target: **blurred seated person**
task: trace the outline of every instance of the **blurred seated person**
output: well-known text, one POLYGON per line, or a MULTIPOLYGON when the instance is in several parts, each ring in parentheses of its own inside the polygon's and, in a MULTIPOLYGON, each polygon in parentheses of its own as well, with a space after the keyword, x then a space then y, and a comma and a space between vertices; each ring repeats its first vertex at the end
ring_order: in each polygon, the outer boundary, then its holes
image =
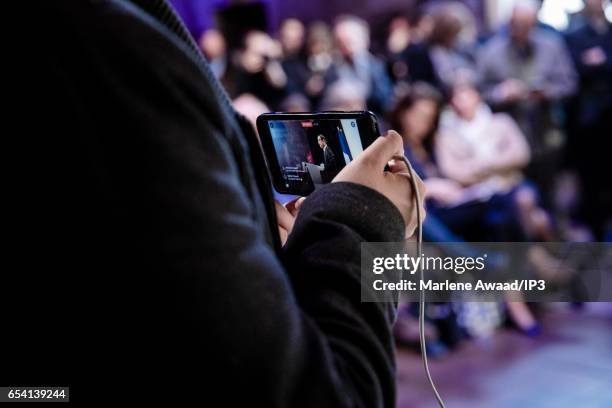
POLYGON ((492 113, 489 107, 483 102, 477 89, 472 84, 465 83, 454 86, 451 94, 450 108, 446 109, 441 116, 439 131, 436 136, 434 149, 436 154, 437 165, 443 178, 428 179, 429 194, 439 206, 452 207, 476 201, 485 202, 497 195, 502 196, 510 194, 517 207, 525 234, 532 239, 552 240, 553 235, 549 217, 545 211, 539 208, 537 192, 533 186, 524 182, 523 170, 529 162, 530 156, 529 146, 523 134, 511 117, 503 113, 492 113))
POLYGON ((416 172, 420 174, 427 187, 428 218, 434 218, 451 231, 467 240, 480 241, 521 241, 525 238, 522 227, 518 221, 518 211, 514 201, 503 196, 493 196, 488 201, 470 200, 462 201, 463 188, 459 183, 445 178, 440 170, 435 153, 435 143, 442 98, 439 92, 427 84, 417 83, 411 89, 397 104, 391 118, 391 125, 400 130, 404 141, 406 157, 411 161, 416 172))
POLYGON ((400 15, 393 18, 389 24, 388 29, 388 35, 386 45, 386 57, 389 75, 395 83, 413 83, 419 81, 427 82, 435 86, 439 86, 439 80, 434 70, 429 53, 429 48, 427 43, 418 40, 416 33, 417 29, 414 25, 418 20, 413 17, 400 15))
POLYGON ((334 26, 334 34, 339 53, 336 63, 336 67, 339 78, 361 83, 366 93, 367 108, 377 113, 382 113, 388 111, 392 92, 392 85, 383 62, 370 53, 369 49, 370 39, 369 27, 366 21, 354 16, 346 15, 336 19, 334 26))
POLYGON ((454 87, 451 94, 450 107, 443 112, 441 116, 439 132, 434 143, 438 167, 446 182, 456 182, 456 194, 439 195, 440 204, 451 205, 464 199, 465 187, 472 187, 473 199, 483 199, 497 193, 508 192, 523 180, 521 170, 528 164, 530 155, 529 148, 524 136, 512 118, 502 113, 493 113, 487 105, 482 102, 480 95, 474 86, 466 83, 454 87))
POLYGON ((539 1, 520 0, 515 5, 511 19, 509 32, 503 31, 491 39, 482 49, 478 57, 478 76, 485 101, 495 110, 507 112, 514 118, 527 138, 532 154, 532 161, 527 171, 530 176, 542 191, 545 200, 550 201, 550 190, 556 171, 555 163, 563 141, 559 116, 554 114, 557 103, 573 94, 576 88, 576 74, 567 50, 561 39, 558 35, 537 27, 539 1))
POLYGON ((242 50, 235 55, 234 70, 228 90, 233 98, 245 93, 252 94, 274 110, 287 94, 288 78, 280 62, 282 55, 281 45, 264 32, 258 31, 250 31, 245 37, 242 50))

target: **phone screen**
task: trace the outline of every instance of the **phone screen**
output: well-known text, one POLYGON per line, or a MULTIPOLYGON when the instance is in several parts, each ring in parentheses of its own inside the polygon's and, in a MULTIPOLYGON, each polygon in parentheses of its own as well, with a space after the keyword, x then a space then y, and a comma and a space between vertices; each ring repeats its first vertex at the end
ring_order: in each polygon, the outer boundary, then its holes
POLYGON ((305 195, 330 182, 344 167, 358 156, 372 141, 376 135, 373 135, 372 119, 368 116, 343 118, 327 117, 323 114, 300 118, 270 118, 259 126, 266 126, 266 136, 261 139, 269 138, 267 152, 269 164, 275 168, 271 171, 275 188, 282 193, 305 195))

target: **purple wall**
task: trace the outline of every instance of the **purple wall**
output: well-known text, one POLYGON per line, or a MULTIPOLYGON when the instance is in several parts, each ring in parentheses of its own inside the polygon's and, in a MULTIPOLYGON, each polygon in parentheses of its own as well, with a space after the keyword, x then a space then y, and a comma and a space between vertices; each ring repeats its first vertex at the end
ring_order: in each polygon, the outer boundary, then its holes
MULTIPOLYGON (((259 0, 266 6, 268 21, 268 27, 271 32, 276 31, 280 22, 286 17, 298 17, 304 21, 321 20, 329 21, 339 14, 347 13, 359 15, 371 21, 383 16, 385 13, 408 7, 412 4, 434 3, 439 0, 306 0, 259 0)), ((170 0, 185 21, 192 34, 196 36, 205 29, 215 25, 214 17, 216 10, 230 4, 251 3, 247 0, 170 0)), ((482 21, 482 0, 462 0, 474 13, 480 25, 482 21)))

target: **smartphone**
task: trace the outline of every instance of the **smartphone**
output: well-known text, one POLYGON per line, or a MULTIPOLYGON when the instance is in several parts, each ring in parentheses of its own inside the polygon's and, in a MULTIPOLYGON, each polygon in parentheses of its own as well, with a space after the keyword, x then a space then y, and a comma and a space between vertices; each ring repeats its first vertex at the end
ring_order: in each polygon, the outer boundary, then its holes
POLYGON ((353 160, 379 136, 380 132, 375 115, 369 111, 349 112, 287 113, 268 113, 260 115, 257 119, 257 126, 275 190, 280 193, 305 196, 331 181, 345 166, 353 160))

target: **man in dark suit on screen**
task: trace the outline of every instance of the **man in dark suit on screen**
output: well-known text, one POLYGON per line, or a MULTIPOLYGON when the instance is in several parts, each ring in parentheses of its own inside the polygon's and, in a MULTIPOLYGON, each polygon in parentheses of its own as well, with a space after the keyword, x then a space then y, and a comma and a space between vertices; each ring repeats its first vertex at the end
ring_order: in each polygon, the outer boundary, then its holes
POLYGON ((317 141, 319 146, 323 151, 324 161, 322 165, 322 170, 321 174, 324 182, 330 182, 337 173, 338 171, 338 167, 336 159, 332 149, 327 143, 327 138, 323 135, 317 135, 317 141))
POLYGON ((337 165, 336 161, 335 156, 332 149, 328 146, 326 137, 320 134, 317 138, 318 143, 324 154, 324 169, 326 170, 333 171, 337 169, 337 165))

